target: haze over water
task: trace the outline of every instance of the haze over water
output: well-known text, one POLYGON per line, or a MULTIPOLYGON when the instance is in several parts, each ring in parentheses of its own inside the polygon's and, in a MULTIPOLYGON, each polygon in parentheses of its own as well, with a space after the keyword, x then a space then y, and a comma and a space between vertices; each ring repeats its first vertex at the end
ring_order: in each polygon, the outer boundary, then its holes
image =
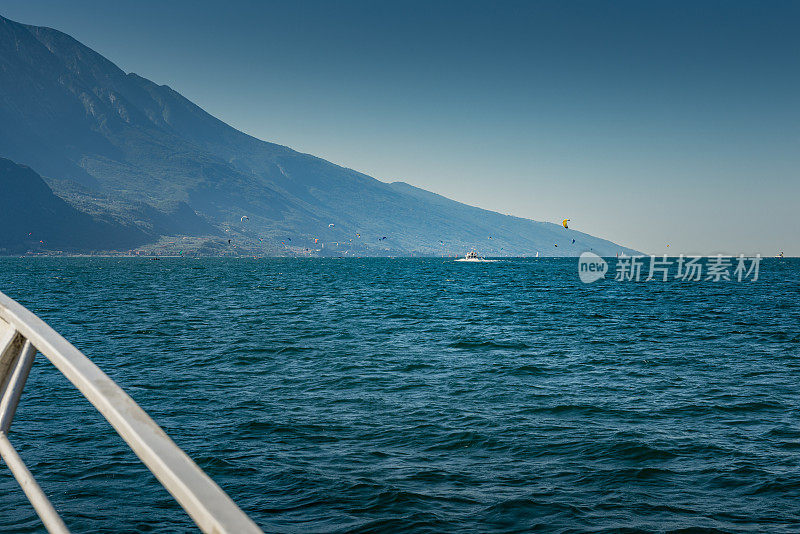
MULTIPOLYGON (((764 260, 758 282, 618 282, 608 279, 585 285, 578 280, 576 260, 512 260, 474 265, 439 259, 202 259, 0 259, 1 290, 31 309, 78 347, 125 389, 266 532, 524 531, 539 527, 558 532, 630 528, 657 531, 696 527, 728 531, 796 532, 800 523, 800 401, 796 392, 800 374, 800 260, 764 260)), ((74 532, 109 531, 194 532, 192 523, 102 418, 42 356, 37 358, 9 437, 74 532)), ((37 532, 42 526, 6 468, 0 469, 0 531, 37 532)))

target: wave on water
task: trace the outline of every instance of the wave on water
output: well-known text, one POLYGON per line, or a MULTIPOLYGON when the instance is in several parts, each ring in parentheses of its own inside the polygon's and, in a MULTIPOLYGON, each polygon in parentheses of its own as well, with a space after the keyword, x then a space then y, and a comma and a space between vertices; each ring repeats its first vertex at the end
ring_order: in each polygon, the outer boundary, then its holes
MULTIPOLYGON (((624 283, 607 280, 586 286, 578 280, 575 260, 495 262, 492 269, 465 269, 463 264, 438 259, 262 260, 25 259, 0 259, 5 292, 39 314, 118 382, 267 532, 423 532, 744 531, 797 532, 800 525, 800 359, 800 261, 764 262, 758 283, 698 284, 624 283)), ((9 437, 68 524, 75 531, 191 532, 194 525, 108 425, 58 372, 39 357, 28 382, 9 437)), ((0 468, 0 531, 37 532, 42 525, 8 471, 0 468)))

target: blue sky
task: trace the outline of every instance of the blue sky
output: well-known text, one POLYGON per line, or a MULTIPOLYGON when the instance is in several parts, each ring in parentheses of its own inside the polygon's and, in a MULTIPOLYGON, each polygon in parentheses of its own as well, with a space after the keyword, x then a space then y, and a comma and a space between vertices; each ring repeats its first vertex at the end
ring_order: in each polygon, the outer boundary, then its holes
POLYGON ((675 1, 417 2, 117 1, 73 1, 0 0, 0 14, 16 21, 59 28, 106 56, 123 68, 172 87, 214 115, 251 135, 323 157, 386 181, 405 181, 467 203, 538 220, 571 219, 573 227, 650 253, 697 253, 800 253, 800 2, 675 1))

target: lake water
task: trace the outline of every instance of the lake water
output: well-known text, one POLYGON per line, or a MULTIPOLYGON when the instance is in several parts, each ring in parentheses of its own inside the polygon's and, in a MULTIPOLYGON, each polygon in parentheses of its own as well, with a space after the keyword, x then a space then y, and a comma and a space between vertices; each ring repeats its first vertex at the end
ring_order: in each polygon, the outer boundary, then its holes
MULTIPOLYGON (((0 259, 0 290, 30 308, 85 353, 132 396, 266 532, 462 532, 670 530, 696 527, 721 531, 800 532, 800 261, 764 260, 758 282, 579 282, 575 260, 514 260, 470 265, 441 259, 77 259, 0 259)), ((74 532, 120 531, 159 532, 193 531, 193 524, 105 421, 42 356, 37 358, 9 437, 74 532)), ((41 525, 7 468, 0 463, 0 531, 39 532, 41 525)))

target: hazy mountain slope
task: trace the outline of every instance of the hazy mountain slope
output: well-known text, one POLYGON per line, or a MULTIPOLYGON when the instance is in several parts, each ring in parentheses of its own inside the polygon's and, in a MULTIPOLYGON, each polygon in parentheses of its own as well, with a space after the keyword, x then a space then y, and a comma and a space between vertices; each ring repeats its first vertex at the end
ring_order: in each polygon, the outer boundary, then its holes
POLYGON ((457 235, 466 224, 482 238, 481 250, 488 254, 505 255, 507 250, 522 247, 531 253, 538 251, 543 255, 571 255, 588 250, 599 251, 611 255, 617 251, 623 251, 627 254, 631 254, 631 249, 623 248, 610 249, 608 241, 552 223, 536 222, 463 204, 402 182, 396 182, 390 185, 397 190, 423 200, 427 206, 435 206, 435 210, 428 216, 445 236, 457 235))
POLYGON ((0 155, 29 165, 43 174, 54 191, 85 212, 141 226, 148 233, 201 236, 227 245, 227 239, 241 252, 294 253, 319 249, 328 254, 391 254, 460 252, 473 247, 485 253, 516 255, 540 253, 560 255, 575 254, 589 247, 606 254, 627 250, 608 242, 549 225, 501 215, 460 204, 406 185, 388 184, 321 159, 248 136, 218 120, 167 86, 161 86, 134 74, 127 74, 102 56, 57 30, 19 24, 0 17, 0 119, 5 127, 0 132, 0 155), (183 214, 196 223, 181 226, 177 214, 183 214))
POLYGON ((52 193, 41 177, 29 168, 6 159, 0 158, 0 238, 0 253, 19 253, 31 250, 62 250, 67 251, 129 249, 147 242, 153 238, 134 226, 126 226, 113 222, 101 221, 77 210, 52 193))

